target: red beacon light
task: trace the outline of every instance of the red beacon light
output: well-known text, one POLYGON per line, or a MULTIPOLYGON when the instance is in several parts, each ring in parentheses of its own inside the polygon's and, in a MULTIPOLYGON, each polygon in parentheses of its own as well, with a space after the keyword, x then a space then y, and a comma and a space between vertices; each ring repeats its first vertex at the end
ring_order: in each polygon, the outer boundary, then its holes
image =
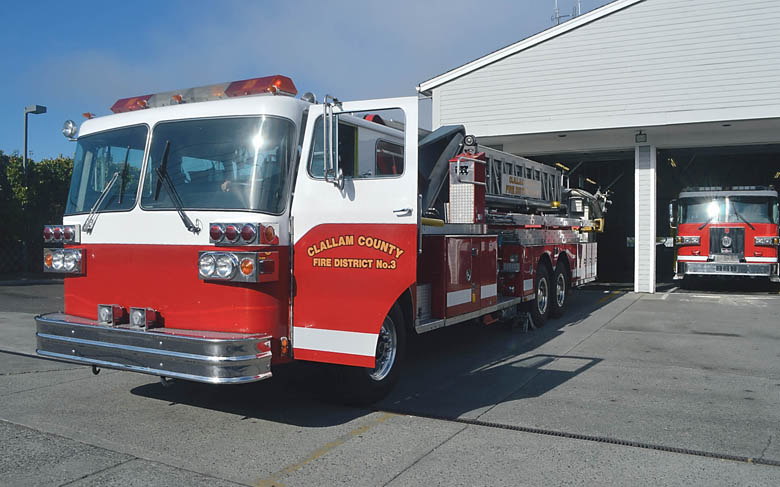
POLYGON ((270 92, 275 93, 280 92, 294 96, 297 94, 297 90, 290 78, 279 75, 266 77, 256 78, 232 82, 227 88, 224 93, 226 97, 246 96, 270 92))
POLYGON ((175 105, 179 104, 223 99, 227 98, 265 94, 283 94, 295 96, 298 92, 292 80, 288 77, 280 75, 255 78, 168 92, 147 95, 120 99, 111 108, 112 113, 120 113, 148 108, 175 105))
POLYGON ((112 113, 119 113, 138 110, 148 107, 148 101, 153 95, 147 95, 127 98, 119 99, 111 108, 112 113))

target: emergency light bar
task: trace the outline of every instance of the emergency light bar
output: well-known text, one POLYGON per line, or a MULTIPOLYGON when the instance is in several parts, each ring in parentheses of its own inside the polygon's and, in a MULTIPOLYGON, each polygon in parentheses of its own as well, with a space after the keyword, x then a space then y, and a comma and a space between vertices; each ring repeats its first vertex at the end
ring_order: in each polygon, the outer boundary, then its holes
POLYGON ((273 94, 284 94, 294 96, 298 93, 292 80, 288 77, 280 75, 275 75, 191 88, 182 90, 124 98, 117 101, 111 108, 112 113, 120 113, 148 108, 215 100, 268 93, 273 94))

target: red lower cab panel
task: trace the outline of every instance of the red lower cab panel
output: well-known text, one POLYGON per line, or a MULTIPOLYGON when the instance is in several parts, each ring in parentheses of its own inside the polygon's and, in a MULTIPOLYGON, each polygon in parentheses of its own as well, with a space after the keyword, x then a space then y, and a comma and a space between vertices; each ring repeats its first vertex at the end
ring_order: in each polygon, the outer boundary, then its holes
POLYGON ((65 278, 65 313, 97 320, 97 304, 116 304, 128 309, 132 307, 152 308, 159 312, 165 328, 247 333, 262 333, 271 335, 274 362, 284 361, 279 352, 279 338, 288 336, 289 284, 289 253, 286 247, 263 248, 249 247, 219 247, 226 251, 274 251, 279 260, 276 264, 279 279, 273 282, 243 283, 200 280, 198 273, 198 251, 215 250, 212 246, 143 245, 94 244, 73 246, 84 249, 85 275, 65 278))

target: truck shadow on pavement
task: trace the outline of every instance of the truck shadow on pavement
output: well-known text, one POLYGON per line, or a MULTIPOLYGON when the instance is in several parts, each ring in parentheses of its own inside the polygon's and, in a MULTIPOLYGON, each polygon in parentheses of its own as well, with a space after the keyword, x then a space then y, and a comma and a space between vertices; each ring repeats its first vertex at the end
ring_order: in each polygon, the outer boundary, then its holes
MULTIPOLYGON (((548 353, 540 349, 547 343, 579 325, 582 321, 611 300, 596 300, 579 297, 564 318, 549 321, 546 326, 528 333, 504 324, 485 325, 463 324, 410 338, 399 384, 390 395, 369 409, 344 406, 332 367, 304 362, 294 363, 275 368, 273 379, 255 383, 233 386, 217 386, 179 381, 169 389, 158 383, 149 383, 132 389, 132 394, 174 404, 183 404, 241 416, 245 419, 258 419, 305 427, 326 427, 348 422, 377 410, 442 417, 475 418, 501 402, 539 396, 585 372, 601 362, 600 358, 548 353)), ((619 297, 623 293, 613 293, 606 296, 619 297)))

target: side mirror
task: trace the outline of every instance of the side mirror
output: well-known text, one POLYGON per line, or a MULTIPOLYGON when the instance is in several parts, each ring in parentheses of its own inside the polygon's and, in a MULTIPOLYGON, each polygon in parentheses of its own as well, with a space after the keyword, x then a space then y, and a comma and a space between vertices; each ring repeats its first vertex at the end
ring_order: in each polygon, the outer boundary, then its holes
POLYGON ((338 163, 338 144, 339 136, 338 132, 339 126, 338 119, 338 115, 334 113, 334 107, 341 106, 341 102, 336 98, 326 94, 323 100, 323 119, 324 123, 323 132, 323 143, 324 155, 323 159, 324 171, 324 180, 332 183, 341 190, 344 186, 344 179, 343 172, 338 163))
POLYGON ((674 199, 669 202, 669 225, 670 229, 676 229, 677 211, 676 213, 677 205, 677 201, 678 200, 674 199))

